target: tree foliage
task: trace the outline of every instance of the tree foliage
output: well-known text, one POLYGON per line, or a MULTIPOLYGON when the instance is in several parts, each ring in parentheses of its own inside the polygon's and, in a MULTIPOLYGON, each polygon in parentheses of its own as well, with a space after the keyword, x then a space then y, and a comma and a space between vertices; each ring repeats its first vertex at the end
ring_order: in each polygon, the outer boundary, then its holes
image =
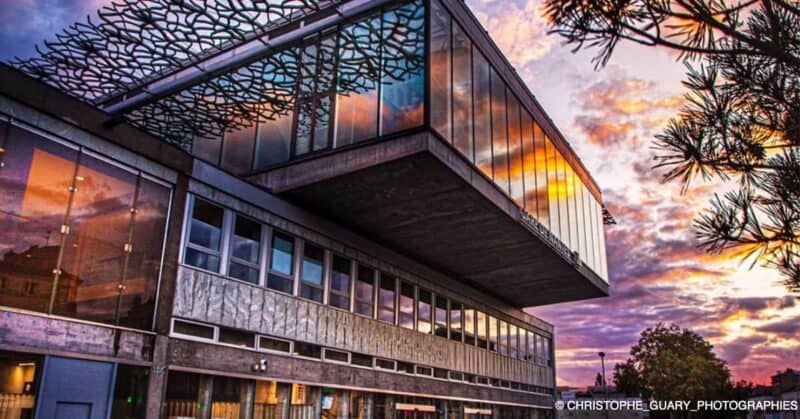
POLYGON ((800 1, 752 0, 730 1, 708 0, 546 0, 546 13, 554 31, 577 49, 588 47, 600 49, 594 60, 596 66, 606 65, 621 40, 677 51, 687 65, 687 78, 684 83, 689 90, 685 104, 655 141, 656 167, 666 169, 665 180, 681 182, 684 193, 697 179, 730 181, 734 186, 729 192, 714 196, 709 205, 694 222, 695 233, 706 251, 719 252, 735 247, 745 256, 780 270, 789 291, 800 292, 800 104, 800 1))
POLYGON ((645 399, 660 400, 705 400, 724 399, 730 396, 732 388, 729 371, 724 361, 716 357, 713 351, 713 346, 697 334, 687 329, 682 329, 676 325, 665 326, 659 323, 656 327, 647 329, 642 332, 638 343, 631 348, 630 357, 625 363, 616 364, 614 371, 614 383, 618 391, 628 394, 641 394, 645 399))

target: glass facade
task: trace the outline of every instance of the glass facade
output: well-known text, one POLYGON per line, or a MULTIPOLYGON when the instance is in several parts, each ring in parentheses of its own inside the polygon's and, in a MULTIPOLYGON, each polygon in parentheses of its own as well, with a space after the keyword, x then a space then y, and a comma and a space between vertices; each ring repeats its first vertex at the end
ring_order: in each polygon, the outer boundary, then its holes
MULTIPOLYGON (((213 80, 209 85, 256 84, 248 87, 258 91, 241 97, 244 103, 230 114, 246 115, 222 122, 219 134, 204 130, 193 138, 192 154, 239 175, 259 171, 293 159, 422 126, 424 122, 425 84, 425 7, 422 0, 417 0, 388 6, 357 20, 342 25, 334 31, 305 38, 301 44, 279 52, 213 80)), ((214 103, 216 93, 197 87, 177 94, 182 97, 214 103)), ((206 115, 197 114, 198 124, 209 123, 206 115)), ((449 39, 443 39, 442 50, 449 55, 449 39)), ((449 58, 448 67, 441 69, 440 74, 449 76, 449 58)), ((449 37, 449 29, 441 32, 449 37)))
POLYGON ((602 278, 607 278, 602 233, 602 207, 587 185, 588 179, 571 154, 548 137, 522 97, 528 92, 516 93, 503 78, 504 73, 492 66, 442 4, 437 0, 431 0, 429 49, 430 53, 430 125, 444 140, 449 142, 514 201, 519 206, 555 235, 570 251, 577 252, 581 261, 602 278))
POLYGON ((151 329, 171 192, 171 188, 138 171, 69 144, 50 139, 18 126, 8 125, 0 127, 4 133, 0 147, 0 232, 0 304, 7 306, 93 321, 143 329, 151 329))

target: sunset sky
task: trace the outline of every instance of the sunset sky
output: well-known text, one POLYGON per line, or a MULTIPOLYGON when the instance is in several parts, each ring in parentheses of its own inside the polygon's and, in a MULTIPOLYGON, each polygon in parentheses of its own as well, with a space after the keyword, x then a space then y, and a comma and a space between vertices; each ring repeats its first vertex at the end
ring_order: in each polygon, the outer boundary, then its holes
MULTIPOLYGON (((661 184, 659 173, 652 170, 653 158, 652 139, 681 105, 684 92, 681 82, 686 68, 668 51, 622 43, 607 67, 595 72, 591 59, 595 51, 574 53, 554 35, 548 35, 539 0, 467 0, 469 4, 601 186, 605 203, 619 224, 605 229, 612 294, 609 298, 562 304, 528 310, 555 325, 558 384, 583 387, 592 383, 599 368, 598 350, 607 352, 607 371, 614 363, 624 361, 642 329, 660 322, 672 322, 700 333, 714 344, 717 354, 728 361, 735 378, 764 383, 779 369, 800 367, 800 302, 787 294, 776 272, 741 262, 731 255, 708 255, 697 249, 691 228, 691 220, 721 185, 699 183, 682 197, 678 183, 661 184)), ((0 4, 0 60, 33 55, 35 46, 76 20, 81 20, 109 0, 3 0, 0 4)))

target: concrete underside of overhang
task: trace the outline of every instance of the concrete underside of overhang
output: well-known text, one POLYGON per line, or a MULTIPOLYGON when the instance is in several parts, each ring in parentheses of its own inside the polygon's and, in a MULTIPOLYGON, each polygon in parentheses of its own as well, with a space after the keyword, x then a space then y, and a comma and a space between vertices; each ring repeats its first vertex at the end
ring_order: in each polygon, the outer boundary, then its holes
POLYGON ((422 133, 352 147, 290 164, 252 176, 250 180, 313 211, 330 218, 376 241, 518 307, 526 307, 607 296, 608 284, 566 252, 553 239, 532 226, 515 203, 455 150, 431 133, 422 133))

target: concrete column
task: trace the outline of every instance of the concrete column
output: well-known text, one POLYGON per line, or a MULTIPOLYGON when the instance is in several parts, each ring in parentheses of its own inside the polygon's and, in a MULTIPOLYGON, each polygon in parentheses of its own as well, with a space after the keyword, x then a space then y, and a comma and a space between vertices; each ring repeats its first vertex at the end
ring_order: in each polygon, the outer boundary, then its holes
POLYGON ((437 418, 440 419, 450 419, 449 410, 449 404, 447 400, 436 400, 435 402, 437 413, 438 411, 437 418))
POLYGON ((251 380, 246 380, 241 382, 240 395, 240 410, 239 419, 253 419, 253 409, 255 394, 255 382, 251 380))
POLYGON ((212 410, 212 400, 213 380, 213 376, 204 375, 199 378, 198 400, 200 404, 200 408, 197 413, 198 419, 210 419, 212 410))
POLYGON ((371 393, 363 393, 363 401, 361 405, 362 413, 361 418, 366 419, 374 419, 374 395, 371 393))
POLYGON ((292 385, 289 383, 277 383, 276 393, 277 401, 276 411, 275 415, 276 419, 289 419, 290 415, 291 401, 291 391, 292 385))
POLYGON ((337 390, 336 393, 338 402, 336 415, 337 419, 350 419, 350 391, 346 390, 337 390))
POLYGON ((322 387, 308 387, 308 398, 309 402, 313 408, 312 417, 313 419, 317 419, 321 418, 322 414, 322 387))
POLYGON ((385 418, 375 418, 378 419, 394 419, 395 407, 395 400, 393 396, 389 395, 388 394, 385 398, 385 409, 384 407, 385 414, 385 418))
POLYGON ((153 353, 153 365, 150 370, 148 382, 146 413, 146 417, 150 419, 157 419, 161 417, 161 411, 167 383, 167 379, 166 360, 168 339, 166 336, 156 335, 153 353))

